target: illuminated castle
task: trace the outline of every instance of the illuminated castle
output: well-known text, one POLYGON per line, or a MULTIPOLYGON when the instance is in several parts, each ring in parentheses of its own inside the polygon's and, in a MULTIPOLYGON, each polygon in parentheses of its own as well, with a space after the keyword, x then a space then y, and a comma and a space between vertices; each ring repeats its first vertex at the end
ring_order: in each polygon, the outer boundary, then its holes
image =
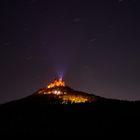
POLYGON ((47 87, 42 89, 38 91, 38 94, 43 95, 54 95, 55 100, 57 97, 60 101, 61 98, 61 102, 64 104, 71 103, 83 103, 88 102, 90 101, 90 97, 87 95, 81 93, 80 95, 78 92, 77 92, 73 90, 66 86, 64 80, 63 82, 62 78, 61 78, 57 80, 55 80, 48 85, 47 87))
POLYGON ((58 87, 65 87, 65 83, 62 79, 61 77, 59 80, 54 80, 54 82, 50 83, 47 87, 48 89, 58 87))

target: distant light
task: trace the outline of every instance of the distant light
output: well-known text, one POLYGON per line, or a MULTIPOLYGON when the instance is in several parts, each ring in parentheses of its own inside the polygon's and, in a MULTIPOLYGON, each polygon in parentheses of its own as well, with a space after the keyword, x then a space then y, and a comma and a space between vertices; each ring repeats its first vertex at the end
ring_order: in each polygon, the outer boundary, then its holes
POLYGON ((59 90, 54 90, 53 89, 52 94, 59 95, 63 94, 63 92, 59 90))

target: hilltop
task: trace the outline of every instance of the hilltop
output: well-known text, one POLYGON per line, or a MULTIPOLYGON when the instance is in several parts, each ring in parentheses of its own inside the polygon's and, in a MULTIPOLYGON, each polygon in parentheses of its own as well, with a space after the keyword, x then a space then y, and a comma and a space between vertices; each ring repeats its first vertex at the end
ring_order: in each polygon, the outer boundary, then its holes
POLYGON ((37 91, 29 96, 22 99, 6 103, 0 106, 0 129, 1 135, 25 135, 30 134, 30 135, 53 136, 76 136, 74 135, 83 136, 109 136, 113 134, 119 136, 124 135, 138 135, 139 133, 137 128, 140 124, 140 117, 139 113, 140 109, 140 102, 133 102, 116 100, 108 99, 91 94, 86 93, 75 90, 66 86, 54 86, 50 88, 42 88, 37 91))

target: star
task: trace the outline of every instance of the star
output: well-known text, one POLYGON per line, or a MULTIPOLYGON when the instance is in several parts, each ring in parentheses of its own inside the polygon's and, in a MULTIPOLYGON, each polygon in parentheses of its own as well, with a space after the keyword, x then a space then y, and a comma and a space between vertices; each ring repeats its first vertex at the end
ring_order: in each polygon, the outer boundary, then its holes
POLYGON ((88 70, 89 69, 89 65, 85 65, 84 64, 83 69, 88 70))
POLYGON ((74 18, 73 21, 73 22, 78 23, 76 22, 80 22, 80 18, 76 17, 78 18, 74 18))
POLYGON ((7 46, 11 45, 10 44, 10 42, 6 42, 2 45, 7 46))
POLYGON ((125 0, 118 0, 119 3, 123 2, 125 0))
POLYGON ((28 56, 24 59, 28 60, 32 60, 34 58, 32 56, 28 56))
POLYGON ((98 39, 95 38, 93 38, 89 40, 91 41, 89 42, 94 42, 98 39))

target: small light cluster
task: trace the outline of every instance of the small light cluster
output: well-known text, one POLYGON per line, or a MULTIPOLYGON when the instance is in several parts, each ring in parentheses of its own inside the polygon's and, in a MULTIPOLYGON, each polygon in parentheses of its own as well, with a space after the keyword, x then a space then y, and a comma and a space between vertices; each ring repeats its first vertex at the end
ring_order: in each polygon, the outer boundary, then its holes
POLYGON ((69 102, 74 103, 83 103, 88 102, 88 98, 78 95, 79 96, 73 95, 64 95, 59 97, 64 100, 62 101, 65 103, 69 102))

